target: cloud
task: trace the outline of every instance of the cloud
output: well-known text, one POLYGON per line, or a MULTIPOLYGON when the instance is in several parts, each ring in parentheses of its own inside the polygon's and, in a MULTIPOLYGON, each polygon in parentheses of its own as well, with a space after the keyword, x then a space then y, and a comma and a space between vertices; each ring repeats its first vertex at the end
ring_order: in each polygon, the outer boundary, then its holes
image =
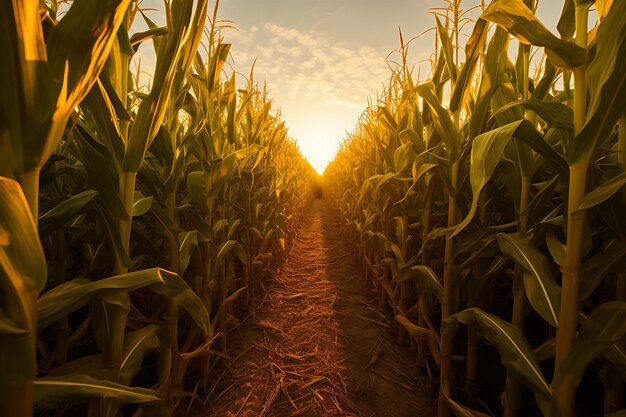
POLYGON ((374 95, 381 86, 381 82, 389 77, 389 70, 385 60, 388 51, 380 51, 368 46, 354 46, 341 42, 337 42, 328 35, 314 30, 305 31, 281 26, 270 22, 262 25, 225 33, 225 41, 234 43, 232 52, 237 70, 245 74, 256 57, 255 80, 267 80, 268 85, 273 92, 272 96, 280 101, 311 100, 321 101, 328 104, 352 107, 356 106, 363 107, 368 96, 374 95))

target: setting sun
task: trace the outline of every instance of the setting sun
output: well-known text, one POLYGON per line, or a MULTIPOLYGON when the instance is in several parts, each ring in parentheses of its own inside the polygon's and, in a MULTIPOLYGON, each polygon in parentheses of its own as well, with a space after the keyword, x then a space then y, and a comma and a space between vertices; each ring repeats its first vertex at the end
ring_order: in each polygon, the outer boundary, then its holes
POLYGON ((339 145, 339 141, 345 136, 344 128, 337 122, 328 122, 319 126, 311 126, 304 129, 295 129, 291 131, 293 136, 297 138, 296 141, 303 155, 313 167, 320 175, 324 173, 325 168, 334 157, 337 151, 339 145))

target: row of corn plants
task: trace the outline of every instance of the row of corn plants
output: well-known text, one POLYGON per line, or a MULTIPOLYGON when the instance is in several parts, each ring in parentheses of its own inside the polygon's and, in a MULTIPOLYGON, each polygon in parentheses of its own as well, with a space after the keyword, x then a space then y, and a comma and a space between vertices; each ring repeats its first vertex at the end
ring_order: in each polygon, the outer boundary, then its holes
POLYGON ((15 417, 38 415, 145 416, 183 415, 200 395, 216 388, 215 359, 227 353, 227 330, 235 312, 245 310, 274 257, 284 252, 290 234, 309 199, 309 187, 316 174, 300 154, 265 91, 250 81, 238 88, 235 75, 224 70, 231 46, 221 42, 216 5, 211 16, 207 0, 173 0, 164 2, 165 27, 154 24, 133 0, 75 0, 68 6, 55 1, 11 0, 0 3, 0 324, 0 414, 15 417), (136 51, 145 42, 152 44, 156 64, 149 87, 140 86, 132 64, 136 51), (129 33, 134 18, 146 20, 147 31, 129 33))
POLYGON ((535 16, 536 0, 495 0, 481 8, 463 51, 458 43, 465 20, 460 0, 450 0, 447 8, 436 11, 436 49, 427 82, 416 80, 407 61, 407 46, 400 47, 401 61, 395 67, 383 93, 370 105, 324 174, 329 196, 353 243, 368 278, 379 291, 381 305, 391 307, 399 324, 399 340, 415 346, 417 361, 439 382, 438 416, 482 416, 488 413, 516 416, 624 415, 624 380, 626 376, 626 209, 626 1, 565 0, 556 36, 535 16), (501 364, 491 360, 493 349, 498 351, 501 364), (598 19, 589 21, 591 6, 598 19))

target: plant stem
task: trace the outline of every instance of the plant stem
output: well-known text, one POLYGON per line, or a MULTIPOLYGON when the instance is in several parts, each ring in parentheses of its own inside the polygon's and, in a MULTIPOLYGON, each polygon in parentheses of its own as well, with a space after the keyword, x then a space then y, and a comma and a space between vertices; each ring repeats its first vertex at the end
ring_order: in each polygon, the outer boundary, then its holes
MULTIPOLYGON (((175 397, 179 383, 177 376, 179 375, 180 356, 178 346, 178 304, 170 298, 167 302, 167 309, 164 318, 168 328, 169 336, 169 353, 171 358, 170 363, 170 380, 168 404, 171 413, 175 412, 173 408, 178 401, 175 397)), ((179 270, 179 252, 178 239, 170 234, 168 237, 168 268, 172 271, 181 274, 179 270)), ((177 224, 176 207, 176 187, 174 187, 174 191, 168 194, 166 202, 167 206, 167 214, 172 224, 177 224)))
MULTIPOLYGON (((519 404, 511 403, 511 399, 520 397, 521 389, 521 385, 509 372, 507 375, 505 395, 505 417, 514 417, 518 415, 519 404)), ((520 203, 519 214, 519 224, 518 231, 525 235, 528 227, 528 207, 530 196, 531 179, 523 175, 521 183, 520 203)), ((515 285, 513 285, 514 289, 514 296, 512 316, 512 324, 524 331, 524 310, 526 298, 525 288, 522 283, 515 293, 515 285)), ((524 271, 518 266, 516 266, 515 280, 523 280, 524 271)))
MULTIPOLYGON (((108 343, 104 353, 104 365, 110 368, 118 368, 120 364, 123 353, 125 335, 126 319, 128 314, 130 303, 129 294, 126 292, 120 292, 116 294, 119 300, 115 305, 105 302, 105 307, 108 312, 110 333, 108 343)), ((130 241, 132 221, 132 215, 136 177, 136 172, 129 172, 123 171, 120 175, 119 181, 120 185, 119 191, 122 198, 122 202, 125 208, 125 217, 118 220, 118 226, 121 242, 126 255, 130 258, 130 241)), ((128 267, 121 256, 116 256, 114 271, 115 276, 128 273, 128 267)))
MULTIPOLYGON (((432 200, 433 188, 430 183, 427 187, 425 201, 422 218, 422 243, 425 242, 431 229, 431 222, 432 200)), ((418 340, 418 344, 417 348, 418 352, 417 359, 419 365, 426 367, 427 343, 426 337, 420 336, 418 340)), ((430 252, 426 247, 423 252, 421 261, 422 265, 430 267, 430 252)), ((425 292, 422 288, 418 302, 421 305, 420 312, 427 311, 424 304, 427 302, 425 292)), ((426 319, 423 314, 419 313, 419 325, 422 327, 426 327, 426 319)))
POLYGON ((23 173, 20 178, 20 183, 25 196, 29 205, 34 222, 36 227, 38 227, 39 207, 39 185, 40 167, 35 167, 23 173))
MULTIPOLYGON (((581 159, 570 166, 566 258, 562 270, 562 286, 561 305, 556 342, 555 376, 562 362, 567 356, 572 347, 576 337, 577 323, 579 286, 586 217, 586 210, 575 211, 581 204, 585 196, 587 175, 593 150, 591 148, 581 159)), ((586 114, 586 67, 579 67, 574 69, 574 124, 575 134, 579 133, 584 125, 586 114)), ((569 383, 554 391, 554 397, 561 417, 572 417, 576 414, 574 408, 576 387, 573 383, 569 383)), ((576 43, 580 46, 586 48, 587 44, 587 34, 588 6, 576 6, 576 43)))
MULTIPOLYGON (((451 411, 447 403, 445 398, 451 396, 451 369, 452 339, 442 338, 440 349, 441 354, 440 377, 440 387, 438 409, 438 417, 448 417, 451 411)), ((444 264, 443 293, 441 307, 441 317, 443 321, 455 312, 454 299, 454 287, 452 282, 453 262, 454 251, 453 250, 453 239, 449 234, 446 238, 444 254, 444 264)), ((458 178, 459 162, 454 160, 450 168, 450 180, 453 188, 449 194, 447 227, 452 228, 456 223, 456 190, 458 178)))

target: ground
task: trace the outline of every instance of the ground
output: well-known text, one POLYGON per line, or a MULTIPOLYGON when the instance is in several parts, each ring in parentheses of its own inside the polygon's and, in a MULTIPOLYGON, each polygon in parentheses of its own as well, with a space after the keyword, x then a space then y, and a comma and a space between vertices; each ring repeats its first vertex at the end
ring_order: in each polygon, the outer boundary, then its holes
POLYGON ((380 309, 371 290, 326 202, 318 198, 312 205, 295 238, 289 254, 265 283, 265 294, 257 302, 254 316, 237 326, 229 339, 229 352, 240 353, 226 361, 228 366, 216 392, 209 396, 203 407, 195 414, 199 417, 268 416, 282 417, 301 416, 425 417, 433 415, 432 389, 424 372, 415 365, 414 355, 408 346, 399 346, 391 312, 380 309))

